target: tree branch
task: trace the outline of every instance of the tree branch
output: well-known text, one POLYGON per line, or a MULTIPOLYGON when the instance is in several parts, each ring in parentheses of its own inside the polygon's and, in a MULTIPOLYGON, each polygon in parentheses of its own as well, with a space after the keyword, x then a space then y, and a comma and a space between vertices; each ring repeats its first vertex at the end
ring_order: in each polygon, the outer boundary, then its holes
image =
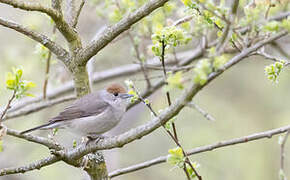
POLYGON ((286 12, 284 12, 278 15, 272 17, 268 19, 271 21, 272 20, 280 21, 288 17, 289 15, 290 17, 290 11, 286 12))
POLYGON ((287 180, 287 178, 285 174, 284 167, 285 151, 285 145, 287 141, 288 137, 290 133, 290 131, 289 129, 283 138, 283 141, 281 142, 280 149, 280 169, 279 173, 280 177, 280 180, 287 180))
MULTIPOLYGON (((272 36, 267 39, 265 39, 250 47, 245 49, 240 53, 235 56, 229 61, 220 70, 211 73, 208 77, 208 81, 203 85, 191 83, 186 90, 184 90, 181 96, 169 107, 160 114, 160 115, 149 122, 134 129, 128 131, 120 135, 113 137, 106 138, 99 141, 97 144, 91 143, 87 145, 82 144, 68 152, 62 150, 58 152, 58 156, 52 156, 38 162, 41 162, 39 166, 36 166, 39 168, 45 166, 42 164, 48 165, 61 160, 65 161, 66 163, 75 165, 76 161, 85 155, 89 153, 104 149, 110 149, 123 146, 152 132, 161 126, 165 123, 170 119, 178 114, 188 102, 190 102, 195 95, 205 86, 207 85, 214 79, 223 73, 227 69, 231 67, 245 58, 251 55, 252 52, 254 52, 263 46, 288 34, 285 30, 272 36)), ((246 142, 250 139, 258 139, 262 137, 271 137, 272 135, 284 132, 290 129, 290 127, 288 126, 283 128, 270 131, 270 133, 255 134, 250 137, 246 137, 249 139, 241 139, 246 142)), ((235 142, 222 142, 214 146, 208 146, 189 152, 189 154, 194 154, 198 152, 202 152, 211 150, 216 148, 216 146, 226 146, 228 143, 235 144, 235 142)), ((14 167, 11 169, 1 170, 0 175, 6 175, 9 171, 11 175, 16 172, 14 167)), ((30 168, 26 169, 34 170, 30 168)), ((17 172, 23 172, 22 170, 17 172)))
POLYGON ((36 11, 41 12, 46 14, 54 19, 59 17, 59 13, 55 10, 51 8, 47 7, 44 6, 39 3, 31 3, 23 1, 7 0, 0 0, 0 4, 1 3, 13 6, 14 8, 18 8, 23 10, 32 11, 36 11))
POLYGON ((51 0, 51 2, 53 9, 55 9, 58 13, 62 14, 62 10, 61 3, 62 5, 62 0, 51 0))
POLYGON ((80 14, 85 3, 85 0, 81 0, 81 2, 75 16, 73 19, 72 27, 75 28, 77 27, 75 26, 77 26, 80 14))
POLYGON ((16 131, 11 129, 7 129, 6 131, 7 135, 13 136, 18 138, 22 139, 39 144, 43 145, 50 149, 61 150, 65 148, 61 146, 61 145, 53 141, 46 138, 41 137, 37 136, 34 136, 29 134, 25 135, 26 134, 20 134, 20 133, 16 131))
POLYGON ((162 6, 167 2, 170 0, 152 0, 134 12, 130 14, 117 23, 111 27, 109 27, 105 30, 103 32, 97 39, 93 41, 80 53, 80 57, 78 63, 79 64, 84 64, 92 57, 113 40, 123 32, 127 30, 134 24, 139 21, 143 18, 148 15, 156 9, 162 6))
POLYGON ((207 120, 211 121, 215 121, 215 118, 208 113, 196 104, 193 102, 191 102, 187 104, 188 107, 196 109, 199 113, 203 115, 207 120))
MULTIPOLYGON (((290 126, 286 126, 271 130, 244 136, 242 137, 229 140, 222 141, 209 145, 199 147, 192 149, 188 151, 187 152, 188 155, 192 155, 210 151, 224 147, 231 146, 238 144, 245 143, 266 138, 270 138, 274 135, 284 133, 290 130, 290 126)), ((167 158, 167 154, 166 156, 161 156, 157 158, 141 163, 124 168, 116 170, 108 174, 112 178, 121 175, 129 173, 149 167, 162 163, 166 162, 167 158)))
MULTIPOLYGON (((52 91, 48 91, 47 96, 48 100, 42 101, 44 96, 40 95, 35 98, 30 98, 24 99, 15 104, 13 104, 12 108, 8 111, 7 116, 3 119, 5 120, 29 114, 60 103, 75 99, 76 97, 73 95, 63 97, 59 97, 65 94, 73 92, 73 82, 71 81, 66 83, 59 88, 56 88, 52 91)), ((140 65, 136 64, 128 64, 130 65, 125 65, 99 72, 94 73, 92 79, 95 84, 103 81, 110 80, 124 76, 131 75, 137 73, 141 71, 140 65)), ((197 58, 201 56, 203 50, 201 48, 197 48, 197 50, 193 51, 189 51, 178 53, 178 59, 180 59, 180 65, 186 65, 190 63, 197 58)), ((156 83, 149 89, 142 93, 142 97, 146 97, 153 93, 155 90, 160 88, 164 84, 163 80, 156 83)), ((156 58, 152 58, 154 59, 147 60, 148 65, 155 66, 157 67, 161 65, 160 61, 156 58)), ((174 63, 173 59, 167 59, 165 64, 172 64, 174 63)))
POLYGON ((75 95, 68 95, 68 96, 57 98, 55 99, 42 101, 36 104, 32 104, 28 106, 25 106, 17 111, 13 111, 7 114, 5 118, 3 119, 5 120, 18 117, 25 115, 27 115, 34 112, 37 112, 45 108, 50 107, 57 104, 73 100, 77 99, 75 95))
POLYGON ((8 101, 8 102, 5 108, 1 114, 0 119, 0 125, 1 127, 1 122, 2 122, 7 112, 11 107, 11 104, 14 99, 16 96, 16 90, 14 90, 12 95, 8 101))
POLYGON ((39 170, 40 169, 43 167, 53 164, 58 161, 59 161, 59 158, 55 156, 50 156, 48 157, 43 159, 35 162, 28 165, 14 168, 5 168, 1 170, 0 171, 0 176, 3 176, 11 174, 26 173, 24 172, 31 171, 37 169, 39 170))
POLYGON ((63 15, 60 10, 61 9, 60 4, 60 2, 56 0, 53 1, 53 6, 56 6, 56 9, 49 8, 41 5, 42 4, 36 3, 29 3, 20 1, 4 0, 0 0, 0 3, 2 3, 10 5, 16 8, 19 8, 23 10, 32 11, 38 11, 46 14, 51 17, 54 21, 58 29, 68 42, 71 50, 74 50, 71 52, 78 51, 79 48, 81 48, 81 42, 80 38, 76 32, 74 30, 64 19, 63 15))
MULTIPOLYGON (((47 37, 47 36, 40 34, 34 31, 28 29, 14 22, 6 20, 2 18, 0 18, 0 25, 14 30, 29 37, 30 38, 40 43, 46 47, 51 51, 61 60, 66 64, 69 62, 70 57, 68 52, 60 46, 58 45, 47 37)), ((11 2, 13 2, 12 0, 11 2)))
POLYGON ((242 60, 243 59, 250 56, 251 53, 254 52, 263 46, 288 34, 287 30, 276 34, 272 36, 267 39, 265 39, 250 47, 245 49, 240 53, 235 56, 225 64, 223 68, 222 68, 217 71, 211 73, 208 77, 208 81, 203 85, 191 83, 189 86, 176 101, 176 102, 169 107, 165 110, 156 118, 147 123, 129 131, 117 136, 113 137, 106 138, 98 142, 98 144, 92 144, 92 143, 87 146, 81 145, 66 154, 66 158, 79 158, 89 153, 97 150, 110 149, 123 146, 137 139, 139 139, 146 135, 147 135, 155 130, 165 123, 170 119, 177 115, 186 104, 191 101, 191 100, 202 88, 210 83, 214 79, 220 75, 226 70, 242 60))

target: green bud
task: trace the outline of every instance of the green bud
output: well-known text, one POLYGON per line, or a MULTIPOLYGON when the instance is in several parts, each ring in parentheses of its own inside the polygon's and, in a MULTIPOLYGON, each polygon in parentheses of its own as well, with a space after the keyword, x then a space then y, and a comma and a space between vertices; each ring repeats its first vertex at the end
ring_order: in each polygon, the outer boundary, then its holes
POLYGON ((73 148, 76 148, 77 146, 77 141, 75 140, 73 140, 73 148))
POLYGON ((146 105, 149 105, 150 103, 151 102, 147 99, 144 100, 144 101, 146 105))

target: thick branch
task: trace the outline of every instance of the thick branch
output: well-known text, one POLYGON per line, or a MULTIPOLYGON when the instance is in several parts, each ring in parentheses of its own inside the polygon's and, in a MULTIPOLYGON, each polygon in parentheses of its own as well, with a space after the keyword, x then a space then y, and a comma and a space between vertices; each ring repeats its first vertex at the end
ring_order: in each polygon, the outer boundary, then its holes
MULTIPOLYGON (((283 127, 271 130, 253 134, 229 140, 222 141, 209 145, 199 147, 192 149, 188 151, 187 152, 188 155, 192 155, 201 153, 214 150, 220 148, 228 146, 230 146, 243 143, 248 143, 248 142, 262 139, 266 138, 270 138, 274 135, 280 134, 286 132, 290 130, 290 126, 286 126, 284 127, 283 127)), ((114 177, 124 174, 130 173, 139 170, 155 165, 166 162, 167 156, 168 155, 164 156, 161 156, 157 158, 138 164, 134 165, 124 168, 116 170, 110 173, 109 175, 111 178, 114 177)))
POLYGON ((270 18, 269 19, 269 20, 273 20, 280 21, 288 17, 289 15, 290 17, 290 11, 286 12, 284 12, 278 15, 274 16, 270 18))
POLYGON ((18 8, 23 10, 32 11, 38 11, 44 13, 53 18, 53 19, 58 17, 59 15, 57 11, 51 8, 47 7, 44 6, 39 3, 31 3, 23 1, 7 0, 0 0, 0 4, 1 3, 13 6, 14 8, 18 8))
POLYGON ((109 27, 105 30, 103 32, 99 37, 99 38, 93 41, 81 52, 78 64, 84 64, 92 57, 113 40, 123 32, 127 30, 134 24, 139 21, 143 18, 148 15, 156 9, 162 6, 167 2, 170 0, 151 0, 146 4, 120 21, 111 27, 109 27))
POLYGON ((32 11, 38 11, 46 14, 51 17, 54 21, 58 29, 69 43, 70 49, 76 52, 78 48, 81 48, 81 42, 80 38, 77 33, 74 30, 65 20, 60 10, 60 6, 59 1, 55 1, 56 3, 56 9, 51 9, 53 8, 46 7, 38 3, 30 3, 22 1, 6 0, 0 0, 0 3, 2 3, 10 5, 16 8, 19 8, 23 10, 32 11))
POLYGON ((0 18, 0 25, 14 30, 29 37, 34 40, 40 43, 46 47, 52 52, 61 60, 66 64, 69 62, 70 57, 67 51, 48 38, 47 36, 40 34, 34 31, 28 29, 14 22, 6 20, 2 18, 0 18))

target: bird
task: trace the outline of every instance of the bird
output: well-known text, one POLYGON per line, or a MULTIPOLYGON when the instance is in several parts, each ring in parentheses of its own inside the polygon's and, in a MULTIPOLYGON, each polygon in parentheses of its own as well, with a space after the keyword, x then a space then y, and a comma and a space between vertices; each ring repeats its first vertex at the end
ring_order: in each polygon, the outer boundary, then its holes
POLYGON ((20 134, 26 134, 36 130, 45 130, 57 128, 66 129, 71 132, 78 135, 90 137, 101 135, 115 127, 119 123, 126 111, 126 107, 128 103, 127 99, 134 96, 129 94, 128 94, 123 86, 117 83, 113 83, 105 89, 94 92, 86 95, 78 99, 71 104, 62 111, 56 116, 49 120, 49 122, 45 124, 24 131, 20 134))

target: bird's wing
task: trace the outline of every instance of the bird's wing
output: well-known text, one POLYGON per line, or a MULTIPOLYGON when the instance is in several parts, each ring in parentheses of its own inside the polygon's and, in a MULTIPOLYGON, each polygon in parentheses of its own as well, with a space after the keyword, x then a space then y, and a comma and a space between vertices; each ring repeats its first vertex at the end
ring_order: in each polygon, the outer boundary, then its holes
POLYGON ((71 105, 65 108, 64 111, 60 112, 59 115, 51 119, 49 122, 65 121, 68 120, 76 119, 84 117, 92 116, 93 115, 97 115, 101 113, 107 109, 110 105, 104 101, 101 100, 95 97, 97 96, 91 94, 89 95, 87 95, 77 100, 71 105))

